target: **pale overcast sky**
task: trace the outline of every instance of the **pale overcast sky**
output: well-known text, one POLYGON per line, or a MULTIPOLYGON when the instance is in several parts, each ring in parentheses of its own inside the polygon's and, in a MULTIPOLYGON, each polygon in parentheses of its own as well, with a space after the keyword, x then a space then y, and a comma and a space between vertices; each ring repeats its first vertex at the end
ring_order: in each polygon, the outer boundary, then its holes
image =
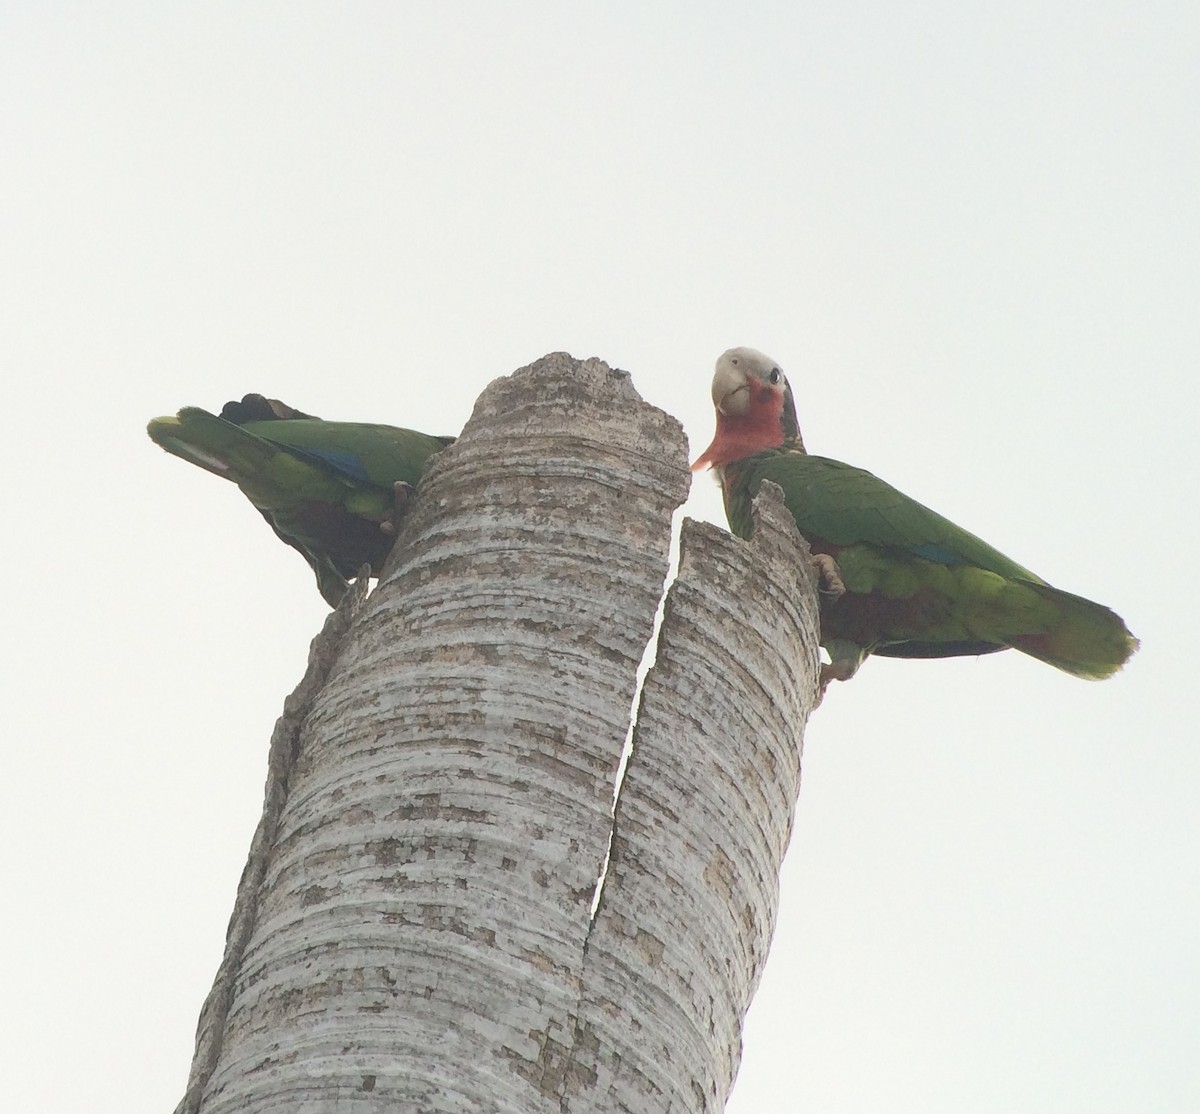
MULTIPOLYGON (((160 452, 142 432, 150 416, 263 390, 319 415, 457 432, 485 383, 555 349, 628 368, 643 396, 680 417, 698 453, 713 431, 708 385, 715 356, 734 344, 767 350, 790 372, 809 449, 869 467, 1061 586, 1114 606, 1144 646, 1115 680, 1089 685, 1015 654, 942 662, 869 661, 853 683, 834 688, 811 724, 774 948, 750 1017, 730 1114, 1059 1114, 1200 1111, 1200 734, 1194 726, 1198 453, 1200 7, 1191 2, 707 4, 156 3, 0 5, 0 387, 5 403, 6 743, 0 750, 7 1016, 0 1051, 10 1111, 169 1111, 183 1092, 198 1012, 217 965, 237 881, 260 806, 268 733, 326 611, 305 564, 276 540, 233 488, 160 452)), ((699 478, 692 513, 722 522, 714 485, 699 478)))

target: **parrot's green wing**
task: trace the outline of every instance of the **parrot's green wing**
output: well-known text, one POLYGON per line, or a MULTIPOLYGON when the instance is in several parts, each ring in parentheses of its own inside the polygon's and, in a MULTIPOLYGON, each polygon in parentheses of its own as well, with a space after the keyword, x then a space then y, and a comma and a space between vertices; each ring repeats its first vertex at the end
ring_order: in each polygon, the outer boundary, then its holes
POLYGON ((785 449, 768 450, 725 467, 726 508, 732 530, 745 538, 751 529, 751 501, 764 479, 778 483, 799 529, 816 552, 834 556, 848 591, 822 608, 822 641, 834 656, 936 657, 986 653, 1013 647, 1078 676, 1100 679, 1120 669, 1137 644, 1119 617, 1108 608, 1055 588, 982 540, 868 472, 834 460, 785 449))
POLYGON ((220 417, 193 406, 149 423, 148 434, 162 448, 237 484, 282 540, 300 551, 314 570, 323 597, 334 607, 346 590, 347 580, 366 564, 377 576, 394 540, 398 485, 416 486, 428 458, 454 440, 381 424, 326 422, 257 395, 249 395, 239 403, 227 404, 220 417))

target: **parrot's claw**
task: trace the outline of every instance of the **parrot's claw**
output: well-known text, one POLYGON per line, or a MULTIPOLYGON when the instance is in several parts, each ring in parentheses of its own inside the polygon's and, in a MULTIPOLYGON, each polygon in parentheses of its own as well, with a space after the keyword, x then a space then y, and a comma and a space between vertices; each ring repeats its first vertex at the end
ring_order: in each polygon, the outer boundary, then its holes
POLYGON ((415 489, 412 485, 403 481, 398 481, 393 484, 393 506, 380 523, 380 529, 384 534, 393 537, 398 533, 400 523, 406 513, 415 489))
POLYGON ((841 662, 821 663, 819 673, 819 680, 817 696, 813 706, 814 710, 821 705, 828 687, 833 680, 845 681, 850 679, 857 670, 857 665, 843 661, 841 662))
POLYGON ((827 663, 821 663, 819 667, 818 688, 814 709, 821 704, 829 684, 833 681, 848 681, 856 674, 866 656, 864 649, 853 642, 841 640, 828 640, 822 644, 832 660, 827 663))
POLYGON ((846 593, 847 589, 836 561, 831 555, 822 553, 813 553, 811 557, 811 561, 818 574, 818 584, 822 594, 833 599, 839 598, 846 593))

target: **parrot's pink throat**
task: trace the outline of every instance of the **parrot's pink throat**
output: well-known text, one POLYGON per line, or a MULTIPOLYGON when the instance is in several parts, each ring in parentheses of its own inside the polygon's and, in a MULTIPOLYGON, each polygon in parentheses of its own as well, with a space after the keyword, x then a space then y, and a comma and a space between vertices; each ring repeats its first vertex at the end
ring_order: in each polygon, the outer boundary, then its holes
POLYGON ((784 433, 781 421, 783 402, 783 391, 771 391, 763 404, 754 405, 743 415, 731 415, 717 410, 717 426, 713 441, 705 451, 690 467, 693 472, 709 467, 723 465, 743 459, 763 450, 776 447, 784 443, 784 433))

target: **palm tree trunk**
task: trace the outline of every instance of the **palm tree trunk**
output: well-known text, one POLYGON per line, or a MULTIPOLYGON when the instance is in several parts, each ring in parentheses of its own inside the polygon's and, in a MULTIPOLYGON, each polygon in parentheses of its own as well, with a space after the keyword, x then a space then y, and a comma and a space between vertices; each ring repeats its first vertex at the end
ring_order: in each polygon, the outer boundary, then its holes
POLYGON ((685 446, 678 422, 640 400, 625 373, 557 353, 490 385, 459 440, 432 462, 376 592, 348 598, 315 645, 312 667, 276 729, 263 818, 241 886, 222 968, 201 1016, 196 1059, 180 1111, 429 1111, 598 1112, 720 1109, 737 1068, 741 1020, 761 971, 776 910, 777 875, 798 791, 800 736, 815 686, 815 598, 795 527, 769 499, 751 546, 706 525, 684 526, 679 576, 667 598, 656 663, 644 686, 627 774, 613 805, 640 660, 652 634, 667 568, 672 513, 687 493, 685 446), (599 910, 593 907, 612 842, 599 910))

